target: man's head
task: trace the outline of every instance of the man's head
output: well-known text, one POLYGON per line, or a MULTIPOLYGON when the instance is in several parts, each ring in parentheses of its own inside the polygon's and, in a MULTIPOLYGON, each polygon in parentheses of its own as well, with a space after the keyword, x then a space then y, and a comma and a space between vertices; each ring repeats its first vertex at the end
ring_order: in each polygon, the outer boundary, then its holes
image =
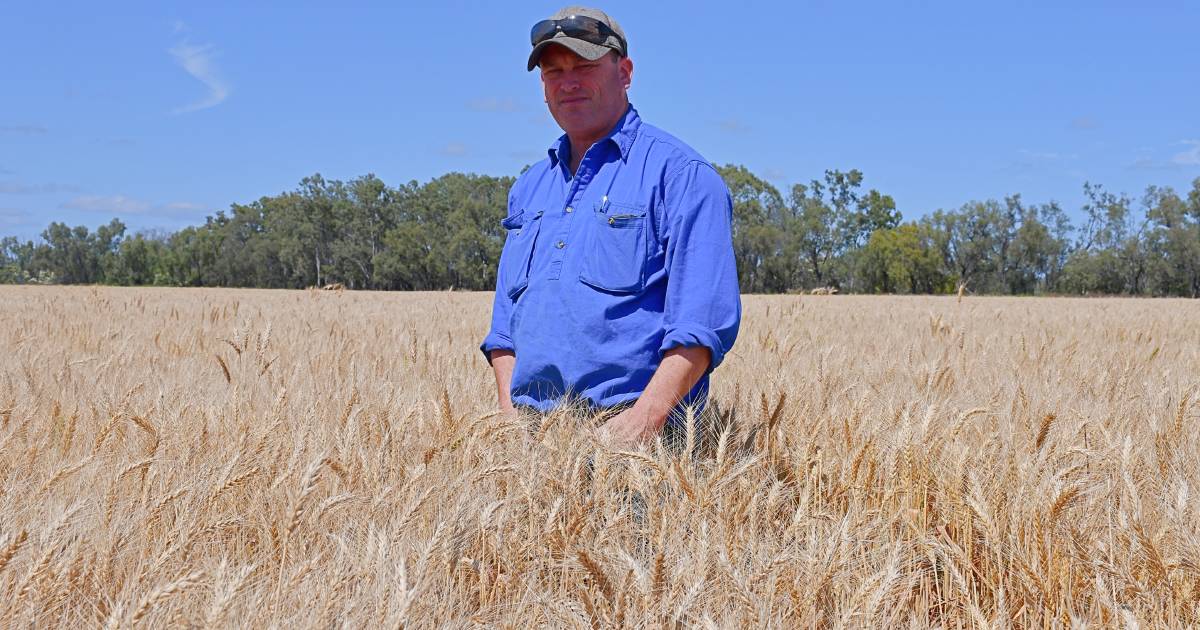
POLYGON ((553 117, 568 135, 579 137, 598 137, 607 132, 624 112, 628 103, 626 92, 631 82, 633 66, 628 56, 628 46, 620 26, 606 14, 598 10, 579 7, 569 7, 535 25, 531 33, 532 49, 527 68, 540 67, 546 101, 553 117))

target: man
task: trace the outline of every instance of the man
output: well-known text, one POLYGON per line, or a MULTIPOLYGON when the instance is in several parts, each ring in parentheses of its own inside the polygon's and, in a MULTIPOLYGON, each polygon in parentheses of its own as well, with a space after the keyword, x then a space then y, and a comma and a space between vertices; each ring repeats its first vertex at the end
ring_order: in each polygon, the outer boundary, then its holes
POLYGON ((685 405, 703 406, 710 372, 719 365, 736 340, 741 311, 731 234, 732 206, 727 187, 712 165, 680 140, 642 121, 627 99, 633 70, 623 29, 603 11, 571 6, 532 27, 528 71, 539 66, 548 110, 565 133, 548 150, 548 157, 528 169, 511 188, 504 226, 508 232, 500 260, 490 331, 480 347, 494 371, 500 408, 507 411, 517 406, 544 412, 567 402, 578 402, 595 411, 620 409, 600 429, 601 436, 616 446, 631 446, 654 437, 668 422, 679 422, 685 405))

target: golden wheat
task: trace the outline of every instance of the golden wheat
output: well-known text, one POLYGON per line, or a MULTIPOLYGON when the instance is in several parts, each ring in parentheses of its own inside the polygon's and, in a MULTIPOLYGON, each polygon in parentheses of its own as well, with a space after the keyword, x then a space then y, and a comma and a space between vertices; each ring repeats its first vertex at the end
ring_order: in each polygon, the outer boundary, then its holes
POLYGON ((491 372, 476 348, 488 321, 490 296, 483 294, 17 287, 0 289, 0 627, 200 626, 209 627, 671 626, 928 627, 1193 627, 1200 623, 1200 430, 1200 304, 1179 300, 1055 299, 750 296, 738 344, 714 377, 715 425, 685 430, 686 447, 605 452, 591 438, 588 419, 564 410, 531 427, 495 412, 491 372))

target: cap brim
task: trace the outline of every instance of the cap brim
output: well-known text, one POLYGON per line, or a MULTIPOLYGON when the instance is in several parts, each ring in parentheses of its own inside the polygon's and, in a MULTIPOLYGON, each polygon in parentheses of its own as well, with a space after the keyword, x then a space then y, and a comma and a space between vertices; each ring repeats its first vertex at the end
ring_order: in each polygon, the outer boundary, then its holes
POLYGON ((578 39, 563 36, 559 36, 541 42, 533 48, 528 59, 527 70, 531 71, 537 66, 541 55, 549 45, 560 45, 565 47, 584 58, 593 61, 599 59, 608 53, 615 50, 611 47, 595 44, 578 39))

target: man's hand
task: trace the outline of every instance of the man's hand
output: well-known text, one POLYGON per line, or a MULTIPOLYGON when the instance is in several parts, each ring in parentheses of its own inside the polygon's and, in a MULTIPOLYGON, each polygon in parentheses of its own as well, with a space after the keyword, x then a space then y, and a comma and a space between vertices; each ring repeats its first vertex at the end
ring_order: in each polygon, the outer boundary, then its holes
POLYGON ((671 410, 690 390, 706 371, 711 359, 711 352, 705 347, 677 347, 666 351, 662 361, 642 395, 633 406, 617 414, 598 429, 598 438, 612 448, 631 448, 650 441, 664 426, 671 410))
POLYGON ((610 448, 619 449, 634 448, 653 439, 656 434, 660 431, 665 423, 666 415, 652 414, 634 404, 611 418, 597 430, 599 440, 610 448))

